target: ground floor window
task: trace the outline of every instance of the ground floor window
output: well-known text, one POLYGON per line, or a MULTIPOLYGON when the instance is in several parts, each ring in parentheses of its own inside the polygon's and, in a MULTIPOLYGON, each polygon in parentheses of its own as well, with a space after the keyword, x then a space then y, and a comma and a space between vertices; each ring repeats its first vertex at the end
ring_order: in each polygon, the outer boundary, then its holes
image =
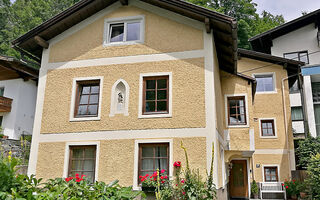
POLYGON ((264 174, 265 182, 277 182, 279 181, 278 176, 278 167, 274 166, 270 167, 264 167, 264 174))
POLYGON ((92 182, 94 182, 95 173, 96 155, 96 147, 97 146, 94 145, 90 146, 70 146, 69 168, 68 173, 69 176, 75 176, 75 174, 79 174, 79 176, 85 175, 88 180, 92 182))
POLYGON ((162 169, 166 170, 166 173, 169 174, 168 170, 169 168, 169 144, 167 143, 163 143, 157 144, 149 143, 147 144, 140 144, 139 147, 139 177, 148 174, 150 175, 154 173, 157 169, 162 170, 162 169))

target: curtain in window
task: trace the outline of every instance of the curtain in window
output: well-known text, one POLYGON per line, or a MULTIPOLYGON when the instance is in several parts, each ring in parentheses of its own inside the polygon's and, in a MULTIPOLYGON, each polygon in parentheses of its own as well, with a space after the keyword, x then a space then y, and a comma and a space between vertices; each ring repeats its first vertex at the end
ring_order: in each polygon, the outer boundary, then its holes
POLYGON ((291 116, 292 120, 297 120, 295 121, 299 120, 303 120, 303 116, 302 107, 292 107, 291 110, 291 116))

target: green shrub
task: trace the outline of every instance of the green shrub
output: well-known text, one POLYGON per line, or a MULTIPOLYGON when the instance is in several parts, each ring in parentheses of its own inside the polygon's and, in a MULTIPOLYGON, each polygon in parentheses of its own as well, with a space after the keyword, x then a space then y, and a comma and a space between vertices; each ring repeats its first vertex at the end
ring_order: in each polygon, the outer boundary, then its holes
POLYGON ((259 191, 258 186, 255 180, 253 180, 253 182, 251 184, 251 193, 254 194, 258 194, 259 191))
POLYGON ((306 181, 311 191, 310 191, 312 195, 313 199, 320 199, 320 153, 317 154, 311 157, 307 170, 308 176, 306 181))
POLYGON ((17 161, 15 158, 11 158, 10 156, 10 159, 4 158, 0 155, 0 192, 10 192, 12 187, 13 188, 14 188, 19 184, 17 178, 16 180, 15 167, 17 165, 17 161))
POLYGON ((299 142, 299 145, 297 149, 296 148, 296 153, 299 158, 298 166, 303 168, 306 169, 310 160, 312 156, 318 154, 316 153, 320 153, 320 137, 315 138, 311 137, 309 137, 299 142))

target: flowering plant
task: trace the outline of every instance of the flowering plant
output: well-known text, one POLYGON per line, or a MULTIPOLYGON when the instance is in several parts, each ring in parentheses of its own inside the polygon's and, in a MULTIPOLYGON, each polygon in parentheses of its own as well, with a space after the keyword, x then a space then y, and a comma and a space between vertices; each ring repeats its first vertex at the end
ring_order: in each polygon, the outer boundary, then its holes
POLYGON ((174 162, 174 167, 177 168, 181 167, 181 161, 178 161, 174 162))
POLYGON ((83 175, 82 175, 80 179, 78 172, 76 175, 75 173, 75 177, 69 177, 65 178, 65 181, 68 182, 74 180, 79 183, 80 182, 85 180, 83 178, 87 176, 83 175))
MULTIPOLYGON (((139 177, 141 182, 142 187, 156 187, 157 183, 157 172, 155 172, 151 175, 147 174, 145 176, 141 176, 139 177)), ((160 184, 163 184, 161 185, 168 183, 169 179, 167 175, 165 170, 163 169, 159 171, 160 184)))
POLYGON ((299 193, 298 186, 299 188, 299 182, 297 182, 297 181, 293 179, 294 180, 288 181, 286 179, 283 185, 285 187, 287 195, 287 196, 291 197, 290 196, 298 195, 299 193))

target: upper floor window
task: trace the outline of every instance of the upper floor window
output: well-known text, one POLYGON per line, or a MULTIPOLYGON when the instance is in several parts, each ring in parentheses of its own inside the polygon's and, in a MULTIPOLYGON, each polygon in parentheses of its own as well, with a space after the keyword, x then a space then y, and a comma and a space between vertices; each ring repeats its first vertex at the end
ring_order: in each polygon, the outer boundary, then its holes
POLYGON ((260 123, 261 129, 261 136, 266 137, 275 136, 275 129, 274 120, 272 119, 264 119, 260 121, 261 125, 260 123))
POLYGON ((278 176, 278 167, 274 166, 270 167, 264 167, 264 176, 265 182, 277 182, 279 181, 278 176))
POLYGON ((233 96, 231 97, 227 97, 228 105, 228 124, 231 125, 246 125, 247 123, 246 115, 245 96, 233 96))
POLYGON ((302 106, 297 106, 299 107, 291 107, 291 117, 292 121, 303 121, 303 113, 302 106))
POLYGON ((144 38, 144 17, 142 16, 137 16, 133 17, 112 19, 107 19, 105 23, 105 37, 104 44, 107 45, 115 45, 139 43, 142 43, 144 38))
POLYGON ((295 60, 299 61, 304 62, 307 64, 309 64, 309 62, 308 51, 299 51, 301 52, 296 52, 284 53, 284 58, 295 60))
POLYGON ((4 96, 4 87, 0 87, 0 96, 4 96))
POLYGON ((271 74, 255 74, 254 76, 257 82, 257 84, 256 91, 261 93, 268 92, 274 92, 275 90, 275 84, 274 77, 273 73, 271 74))

